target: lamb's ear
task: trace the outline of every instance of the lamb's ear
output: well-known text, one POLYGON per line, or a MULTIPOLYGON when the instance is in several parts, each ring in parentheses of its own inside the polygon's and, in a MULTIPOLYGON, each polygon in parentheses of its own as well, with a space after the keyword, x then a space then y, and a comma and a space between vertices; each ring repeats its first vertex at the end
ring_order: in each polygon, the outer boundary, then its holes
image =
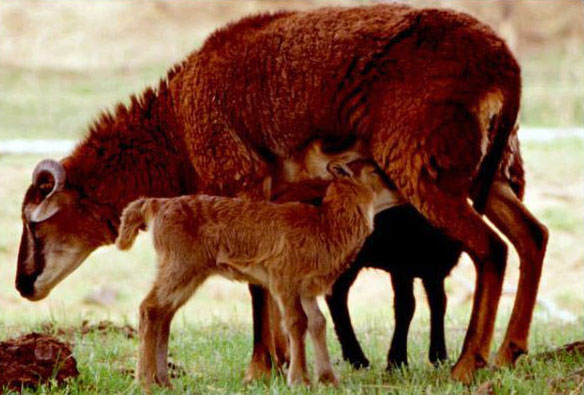
POLYGON ((331 162, 327 165, 327 169, 334 177, 338 178, 343 177, 353 177, 353 174, 352 170, 348 167, 346 163, 342 162, 331 162))

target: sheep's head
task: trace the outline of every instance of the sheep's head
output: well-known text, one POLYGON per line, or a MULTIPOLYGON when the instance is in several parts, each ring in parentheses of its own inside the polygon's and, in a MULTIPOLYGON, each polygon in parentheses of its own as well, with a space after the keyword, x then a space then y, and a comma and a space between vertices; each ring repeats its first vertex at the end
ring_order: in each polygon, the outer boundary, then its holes
POLYGON ((76 189, 67 185, 65 169, 61 163, 53 160, 43 160, 34 169, 32 183, 26 193, 22 208, 23 230, 20 243, 16 279, 16 287, 22 296, 30 300, 41 300, 49 294, 53 287, 78 267, 95 248, 115 239, 115 230, 99 217, 99 207, 76 189))

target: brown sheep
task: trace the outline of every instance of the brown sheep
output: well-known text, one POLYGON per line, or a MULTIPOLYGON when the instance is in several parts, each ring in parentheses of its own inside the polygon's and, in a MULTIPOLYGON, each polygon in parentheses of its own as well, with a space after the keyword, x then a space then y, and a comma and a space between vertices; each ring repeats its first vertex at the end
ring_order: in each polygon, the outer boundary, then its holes
POLYGON ((210 275, 219 274, 229 278, 260 284, 271 291, 282 311, 285 327, 290 339, 291 358, 287 381, 289 385, 309 383, 306 366, 304 339, 307 328, 314 343, 317 374, 320 382, 338 383, 330 362, 326 341, 326 321, 317 304, 316 297, 328 291, 335 280, 347 268, 356 252, 373 229, 373 218, 376 213, 402 201, 400 196, 391 193, 373 165, 362 165, 353 178, 336 179, 330 184, 319 208, 301 203, 278 204, 204 195, 162 199, 141 199, 131 203, 123 212, 117 245, 122 251, 131 247, 139 231, 151 224, 154 244, 158 262, 158 272, 152 288, 140 306, 140 347, 137 377, 147 390, 154 383, 170 386, 167 369, 167 356, 169 329, 174 314, 210 275))
MULTIPOLYGON (((54 286, 79 266, 94 249, 115 240, 122 207, 139 196, 174 196, 187 193, 264 198, 266 179, 276 161, 294 154, 316 136, 338 142, 359 140, 407 200, 433 225, 460 242, 476 263, 477 283, 473 313, 461 355, 453 370, 454 377, 468 382, 477 368, 486 365, 506 261, 506 246, 479 216, 489 196, 486 213, 517 247, 522 261, 518 295, 508 329, 495 361, 500 365, 510 364, 527 349, 527 339, 547 240, 544 228, 534 227, 532 215, 502 188, 490 188, 504 146, 517 117, 520 93, 520 70, 504 42, 488 28, 467 15, 445 10, 415 9, 397 4, 357 8, 332 8, 306 12, 286 12, 245 18, 214 33, 200 49, 171 71, 156 91, 149 89, 127 107, 119 106, 114 114, 104 114, 83 142, 61 162, 50 161, 39 164, 23 203, 23 232, 20 245, 16 285, 22 295, 34 301, 46 297, 54 286), (478 212, 467 203, 472 197, 478 212)), ((255 377, 270 370, 269 350, 274 358, 274 340, 270 340, 268 306, 257 289, 252 293, 254 310, 254 351, 247 377, 255 377)))

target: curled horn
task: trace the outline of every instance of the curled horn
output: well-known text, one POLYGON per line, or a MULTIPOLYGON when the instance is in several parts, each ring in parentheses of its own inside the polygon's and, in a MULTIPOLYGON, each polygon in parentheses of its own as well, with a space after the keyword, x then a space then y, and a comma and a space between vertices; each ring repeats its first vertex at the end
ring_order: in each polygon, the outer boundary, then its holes
POLYGON ((38 186, 42 174, 49 173, 52 177, 54 181, 54 185, 53 188, 49 194, 51 194, 64 188, 66 175, 65 170, 61 163, 51 159, 45 159, 38 163, 34 170, 32 179, 33 185, 38 186))

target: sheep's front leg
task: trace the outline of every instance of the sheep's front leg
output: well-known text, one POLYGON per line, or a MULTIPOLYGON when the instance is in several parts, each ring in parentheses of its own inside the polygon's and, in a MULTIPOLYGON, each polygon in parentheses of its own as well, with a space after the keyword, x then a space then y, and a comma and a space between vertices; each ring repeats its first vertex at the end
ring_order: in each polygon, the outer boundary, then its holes
POLYGON ((290 364, 288 372, 287 382, 290 386, 302 384, 310 384, 307 370, 305 348, 305 338, 307 327, 307 318, 303 310, 299 296, 289 295, 284 296, 278 295, 277 298, 282 310, 285 328, 288 334, 290 343, 290 364))
POLYGON ((332 368, 326 342, 326 321, 324 316, 319 308, 316 298, 312 297, 301 297, 301 304, 308 318, 308 330, 314 345, 316 365, 316 369, 319 382, 326 383, 331 383, 338 386, 338 380, 332 368))

